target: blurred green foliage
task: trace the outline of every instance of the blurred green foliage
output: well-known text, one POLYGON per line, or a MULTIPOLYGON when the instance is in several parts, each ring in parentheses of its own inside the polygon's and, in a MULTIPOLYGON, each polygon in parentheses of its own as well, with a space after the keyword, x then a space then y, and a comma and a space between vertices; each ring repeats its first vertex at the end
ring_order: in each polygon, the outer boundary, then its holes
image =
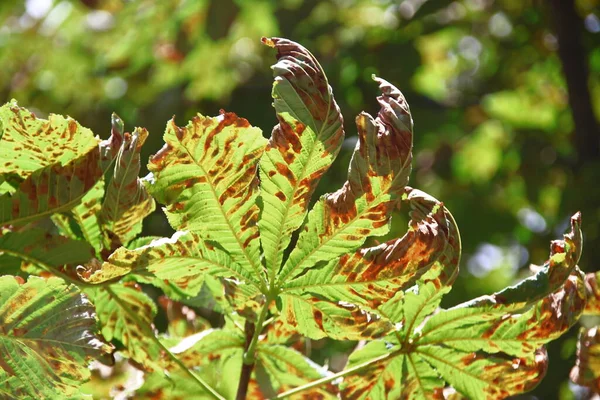
MULTIPOLYGON (((69 114, 105 139, 108 135, 112 110, 124 118, 128 131, 139 124, 151 131, 144 156, 157 152, 166 120, 175 114, 181 124, 197 112, 215 116, 220 108, 235 112, 268 133, 276 122, 270 100, 272 52, 260 45, 260 36, 284 36, 301 43, 315 53, 323 65, 346 120, 347 139, 328 179, 322 180, 317 195, 340 187, 356 136, 352 122, 358 111, 376 112, 376 85, 370 80, 373 72, 400 87, 410 104, 415 122, 415 162, 410 184, 442 199, 457 219, 463 242, 463 262, 461 276, 446 300, 446 305, 499 289, 528 273, 528 264, 542 263, 548 255, 547 242, 562 235, 573 212, 582 210, 585 245, 580 267, 594 272, 600 263, 600 159, 580 159, 574 140, 574 124, 552 24, 550 4, 531 0, 405 0, 401 1, 381 0, 155 0, 124 1, 116 0, 29 0, 22 2, 0 1, 0 92, 4 102, 12 98, 43 117, 50 112, 69 114)), ((578 0, 575 5, 583 26, 581 41, 590 71, 589 87, 596 116, 600 116, 600 1, 578 0)), ((574 341, 569 339, 552 344, 549 376, 534 393, 541 398, 572 398, 581 391, 567 387, 567 376, 574 357, 574 341)), ((324 346, 321 342, 312 344, 312 357, 335 368, 343 363, 346 347, 324 346)), ((145 226, 146 234, 168 236, 168 226, 159 212, 145 226)), ((390 236, 402 234, 407 219, 400 212, 390 236)))

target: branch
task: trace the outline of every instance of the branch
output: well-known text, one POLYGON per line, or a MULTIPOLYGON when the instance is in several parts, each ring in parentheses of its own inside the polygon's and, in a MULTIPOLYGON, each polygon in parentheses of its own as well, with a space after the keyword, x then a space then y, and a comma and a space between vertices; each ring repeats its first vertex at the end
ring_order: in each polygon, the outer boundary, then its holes
POLYGON ((559 46, 558 51, 567 85, 569 103, 572 113, 575 127, 574 142, 578 156, 577 165, 581 166, 587 162, 600 160, 600 133, 593 109, 588 84, 589 74, 585 52, 581 42, 581 27, 583 23, 575 8, 574 0, 552 0, 550 3, 555 32, 557 36, 559 46))
POLYGON ((245 326, 246 340, 245 351, 243 357, 243 361, 236 399, 237 400, 245 400, 251 375, 255 364, 255 353, 258 342, 259 336, 263 328, 263 324, 267 316, 270 300, 267 299, 255 324, 248 321, 247 320, 245 326))

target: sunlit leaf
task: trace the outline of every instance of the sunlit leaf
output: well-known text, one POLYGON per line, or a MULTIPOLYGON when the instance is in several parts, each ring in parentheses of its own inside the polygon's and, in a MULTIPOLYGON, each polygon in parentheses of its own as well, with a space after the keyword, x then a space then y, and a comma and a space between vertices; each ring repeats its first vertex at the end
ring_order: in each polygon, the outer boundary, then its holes
POLYGON ((154 201, 149 195, 142 181, 138 176, 140 169, 140 151, 149 133, 145 129, 137 128, 132 134, 126 133, 116 158, 113 176, 107 188, 100 216, 103 228, 109 237, 108 242, 114 241, 118 244, 126 244, 141 232, 143 219, 155 209, 154 201))
POLYGON ((596 393, 600 391, 600 334, 597 326, 590 329, 582 328, 580 332, 578 342, 576 363, 570 373, 570 377, 572 381, 579 385, 590 387, 596 393))
POLYGON ((160 346, 152 338, 154 334, 152 323, 157 311, 155 303, 137 286, 129 284, 115 284, 86 290, 96 307, 97 315, 101 325, 104 338, 109 341, 115 340, 121 343, 126 349, 125 353, 132 359, 149 370, 162 369, 162 355, 160 346))
POLYGON ((96 250, 96 254, 100 253, 103 247, 103 239, 101 229, 98 218, 98 215, 101 209, 101 204, 104 193, 104 181, 99 181, 94 187, 83 196, 81 203, 66 213, 53 215, 52 219, 62 233, 70 237, 87 241, 96 250))
MULTIPOLYGON (((318 379, 322 378, 327 375, 322 368, 295 350, 281 345, 261 344, 257 350, 257 361, 255 369, 255 373, 260 388, 265 397, 270 397, 318 379)), ((307 391, 302 392, 303 398, 336 399, 336 388, 331 385, 329 386, 323 385, 307 391)))
POLYGON ((92 359, 101 358, 109 362, 105 355, 111 352, 111 348, 94 333, 96 325, 93 306, 79 291, 75 285, 67 286, 61 279, 53 278, 46 280, 31 276, 26 283, 20 284, 13 276, 2 276, 0 283, 0 397, 14 399, 66 398, 77 393, 79 386, 90 377, 88 364, 92 359))
MULTIPOLYGON (((6 232, 0 236, 0 252, 6 257, 16 258, 24 262, 39 266, 50 272, 64 266, 74 266, 85 263, 93 256, 93 250, 87 242, 71 239, 63 236, 53 235, 46 232, 41 229, 35 228, 27 230, 14 232, 6 232)), ((4 266, 5 259, 0 265, 0 274, 4 266)))
POLYGON ((400 290, 408 288, 423 274, 437 264, 442 264, 447 270, 447 275, 454 275, 457 269, 460 246, 456 227, 452 219, 446 217, 447 211, 438 201, 417 190, 409 189, 406 198, 412 209, 409 229, 405 236, 374 247, 362 249, 352 254, 346 254, 320 267, 313 268, 300 277, 290 281, 284 287, 284 294, 290 293, 299 296, 313 292, 325 296, 333 301, 342 301, 363 304, 374 309, 391 298, 400 290))
MULTIPOLYGON (((402 312, 396 313, 397 331, 378 344, 369 344, 372 354, 364 354, 365 349, 350 358, 350 367, 365 363, 364 367, 342 384, 343 393, 358 393, 363 398, 383 398, 394 392, 394 396, 418 398, 441 398, 441 378, 468 399, 501 398, 532 390, 545 375, 548 359, 543 345, 559 337, 577 322, 585 306, 585 289, 583 275, 576 267, 581 246, 580 217, 576 214, 572 220, 572 231, 564 236, 564 240, 552 242, 550 259, 536 275, 498 293, 481 297, 437 313, 425 319, 424 313, 431 314, 439 302, 436 290, 442 282, 424 274, 412 291, 393 299, 402 312), (364 379, 370 383, 365 391, 364 379)), ((392 304, 385 304, 390 310, 392 304)))
POLYGON ((412 152, 412 119, 406 101, 398 89, 382 79, 374 78, 379 84, 382 95, 378 98, 381 108, 376 119, 363 112, 356 119, 359 137, 350 165, 348 179, 342 188, 335 192, 322 197, 309 214, 307 223, 300 236, 296 247, 292 252, 279 277, 282 281, 296 273, 321 261, 327 261, 357 249, 370 236, 384 235, 388 232, 391 213, 402 195, 411 169, 412 152))
POLYGON ((319 63, 307 49, 286 39, 274 38, 269 39, 263 38, 264 43, 277 49, 278 62, 273 66, 275 80, 272 94, 279 124, 274 128, 265 153, 260 162, 261 196, 264 204, 260 223, 261 241, 271 280, 279 269, 284 251, 289 243, 291 235, 302 223, 305 217, 310 198, 321 177, 327 170, 337 155, 344 137, 343 119, 325 75, 319 63))
POLYGON ((585 278, 586 284, 587 301, 585 309, 583 314, 590 315, 600 315, 600 289, 599 284, 600 276, 600 272, 596 272, 594 273, 588 273, 585 278))
POLYGON ((0 107, 0 119, 2 123, 2 135, 0 141, 0 174, 13 173, 25 178, 34 172, 55 164, 63 167, 97 149, 99 141, 94 136, 90 130, 79 125, 75 120, 50 113, 49 120, 39 119, 31 112, 21 107, 14 100, 0 107))
POLYGON ((164 137, 166 144, 150 161, 148 168, 154 173, 154 182, 149 188, 153 196, 160 202, 167 205, 166 212, 172 226, 179 230, 188 230, 198 234, 205 240, 216 241, 229 252, 230 256, 258 279, 263 270, 259 262, 259 247, 257 219, 259 210, 256 201, 258 194, 257 162, 263 151, 265 141, 259 129, 251 127, 248 122, 232 113, 224 113, 218 117, 212 118, 197 115, 186 127, 180 128, 172 121, 168 124, 164 137))
POLYGON ((148 273, 162 281, 166 280, 193 296, 198 293, 207 274, 227 277, 232 276, 245 280, 252 280, 248 272, 232 260, 227 253, 212 246, 200 238, 198 234, 180 231, 174 234, 172 238, 164 238, 156 240, 145 246, 132 250, 122 247, 116 250, 102 266, 102 267, 85 278, 91 283, 100 283, 115 279, 128 273, 143 274, 148 273))

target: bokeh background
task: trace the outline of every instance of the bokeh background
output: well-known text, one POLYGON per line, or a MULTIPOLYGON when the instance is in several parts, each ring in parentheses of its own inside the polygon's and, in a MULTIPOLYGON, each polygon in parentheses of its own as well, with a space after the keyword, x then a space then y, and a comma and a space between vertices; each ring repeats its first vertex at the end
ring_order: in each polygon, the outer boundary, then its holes
MULTIPOLYGON (((410 184, 442 200, 458 220, 463 243, 461 274, 446 302, 447 306, 500 289, 529 274, 529 264, 540 264, 548 257, 549 241, 561 237, 573 212, 582 211, 585 243, 580 266, 587 272, 598 270, 600 261, 600 0, 393 0, 147 0, 133 1, 111 0, 1 0, 0 5, 0 98, 4 102, 14 98, 42 118, 51 112, 70 115, 105 139, 109 135, 111 111, 125 119, 127 131, 141 125, 151 132, 143 153, 145 158, 159 150, 166 121, 174 115, 180 125, 197 112, 216 116, 221 108, 236 113, 262 129, 267 138, 276 121, 270 99, 274 52, 260 43, 261 36, 283 36, 303 44, 317 56, 327 74, 345 118, 347 136, 342 152, 317 190, 318 194, 333 191, 344 181, 350 155, 356 141, 354 118, 362 110, 375 114, 377 87, 370 75, 382 76, 400 88, 409 102, 415 122, 414 161, 410 184)), ((567 375, 574 361, 576 329, 550 346, 551 362, 547 377, 534 392, 521 398, 560 399, 588 398, 589 393, 568 383, 567 375)), ((313 343, 311 357, 336 369, 343 366, 344 353, 354 345, 321 341, 313 343)), ((169 236, 170 229, 160 211, 146 220, 145 234, 169 236)), ((408 219, 401 209, 393 224, 393 236, 402 235, 408 219)))

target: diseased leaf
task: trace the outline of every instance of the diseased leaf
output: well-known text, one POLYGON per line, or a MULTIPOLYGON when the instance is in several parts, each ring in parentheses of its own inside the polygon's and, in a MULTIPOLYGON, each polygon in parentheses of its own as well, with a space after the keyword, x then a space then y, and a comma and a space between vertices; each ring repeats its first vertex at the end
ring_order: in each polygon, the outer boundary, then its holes
MULTIPOLYGON (((50 234, 38 228, 33 228, 28 230, 13 232, 6 232, 0 236, 0 252, 6 257, 15 258, 27 263, 42 267, 49 272, 55 271, 64 266, 73 266, 86 263, 93 255, 93 250, 87 242, 67 238, 67 237, 50 234)), ((0 274, 4 266, 3 261, 0 265, 0 274)))
POLYGON ((374 313, 368 311, 355 304, 343 302, 333 302, 325 297, 306 295, 282 294, 281 299, 281 315, 285 318, 285 322, 292 327, 297 329, 299 333, 312 339, 317 339, 328 337, 338 340, 360 340, 381 337, 393 329, 393 325, 387 320, 374 313))
POLYGON ((76 206, 67 213, 61 214, 53 214, 52 219, 62 234, 66 235, 74 239, 83 239, 92 245, 98 256, 103 248, 103 241, 101 229, 98 219, 98 215, 101 209, 101 204, 104 193, 104 181, 99 181, 94 187, 83 196, 80 204, 76 206))
POLYGON ((349 358, 347 368, 356 368, 363 364, 367 366, 360 370, 360 375, 347 377, 341 385, 341 391, 343 398, 356 399, 392 399, 396 398, 419 399, 443 399, 442 392, 444 384, 432 367, 415 354, 403 354, 400 350, 400 346, 394 346, 383 341, 374 341, 368 343, 362 348, 352 353, 349 358))
POLYGON ((585 278, 586 286, 587 299, 586 306, 584 312, 585 315, 600 315, 600 289, 599 284, 600 276, 600 272, 586 274, 585 278))
POLYGON ((430 314, 440 301, 436 289, 445 281, 428 272, 420 278, 415 288, 400 296, 395 297, 382 307, 390 312, 382 314, 393 315, 398 330, 377 345, 371 345, 375 351, 371 362, 363 356, 351 357, 353 366, 365 362, 366 366, 342 385, 344 393, 362 392, 362 379, 372 383, 365 396, 376 393, 381 397, 390 393, 401 393, 400 397, 425 398, 440 398, 442 385, 424 384, 441 378, 460 393, 470 399, 501 398, 531 390, 544 376, 547 365, 547 355, 542 345, 559 337, 577 322, 585 306, 585 289, 583 275, 576 266, 581 246, 580 219, 578 214, 572 218, 572 231, 564 236, 564 240, 552 242, 550 259, 536 275, 491 296, 484 296, 440 312, 426 319, 424 314, 430 314), (395 358, 402 358, 402 370, 398 360, 394 369, 403 372, 393 378, 385 371, 395 358), (402 312, 393 312, 394 308, 401 308, 402 312), (566 271, 570 274, 560 282, 566 271), (381 380, 390 384, 382 385, 381 380))
POLYGON ((257 220, 259 211, 256 201, 258 194, 257 162, 263 152, 265 140, 258 128, 251 127, 248 122, 232 113, 225 113, 213 119, 198 114, 185 128, 179 128, 173 120, 168 124, 164 137, 166 144, 150 161, 148 167, 154 175, 154 183, 148 186, 151 193, 159 202, 167 205, 166 212, 172 226, 178 230, 187 230, 199 234, 205 241, 217 241, 230 255, 237 262, 258 280, 263 272, 260 262, 257 220))
POLYGON ((570 377, 573 382, 579 385, 586 386, 593 390, 596 393, 600 392, 600 334, 597 326, 590 329, 582 328, 579 334, 577 349, 577 354, 576 363, 570 373, 570 377))
POLYGON ((102 171, 99 166, 99 153, 96 146, 93 150, 64 166, 57 163, 35 171, 22 181, 14 193, 5 193, 0 196, 0 225, 22 225, 58 212, 66 211, 76 206, 84 196, 102 177, 102 171))
POLYGON ((275 80, 272 94, 279 124, 273 129, 266 151, 260 162, 261 196, 263 203, 263 210, 259 224, 261 233, 261 241, 271 281, 280 268, 284 250, 289 244, 291 235, 302 223, 305 217, 310 198, 321 177, 327 170, 337 155, 344 137, 343 119, 325 75, 317 60, 308 50, 298 44, 288 40, 279 38, 263 39, 263 43, 277 49, 277 62, 273 67, 275 80))
POLYGON ((212 246, 207 242, 203 241, 198 234, 180 231, 175 233, 172 238, 164 238, 156 240, 145 246, 132 250, 122 247, 116 250, 101 267, 86 278, 88 282, 96 284, 112 280, 130 273, 139 274, 150 274, 162 281, 168 281, 192 296, 196 295, 200 289, 206 274, 218 276, 232 276, 245 280, 251 280, 251 275, 238 264, 231 260, 227 253, 212 246))
POLYGON ((314 293, 327 297, 331 302, 343 301, 362 305, 374 310, 391 298, 399 291, 412 286, 418 278, 432 268, 442 268, 447 279, 454 279, 458 270, 458 262, 460 254, 460 241, 455 223, 447 211, 440 202, 422 192, 409 188, 405 197, 412 209, 408 232, 402 237, 377 246, 360 250, 352 254, 345 254, 320 267, 313 268, 301 276, 288 282, 284 287, 284 294, 288 293, 307 298, 314 293))
POLYGON ((66 398, 77 393, 80 385, 90 377, 88 364, 92 359, 103 358, 107 362, 111 348, 94 333, 96 324, 93 306, 79 291, 75 285, 66 285, 61 279, 53 278, 46 280, 31 276, 26 283, 20 284, 13 276, 2 276, 0 280, 0 397, 14 399, 66 398))
POLYGON ((105 339, 109 341, 116 340, 124 346, 129 357, 149 370, 162 370, 163 360, 160 346, 152 339, 153 333, 152 323, 157 311, 155 303, 135 285, 128 284, 115 284, 86 290, 95 306, 98 318, 102 327, 102 333, 105 339))
POLYGON ((55 164, 63 167, 97 149, 99 140, 95 138, 90 130, 79 125, 75 120, 50 113, 49 120, 39 119, 32 113, 24 108, 19 107, 14 100, 0 107, 0 119, 2 123, 2 135, 0 141, 0 174, 12 173, 24 178, 41 169, 55 164))
POLYGON ((322 197, 309 214, 307 224, 303 229, 297 244, 281 272, 279 279, 283 281, 306 268, 314 265, 318 262, 327 261, 356 250, 370 236, 376 236, 388 233, 391 214, 402 195, 410 173, 412 156, 412 119, 406 101, 398 89, 382 79, 374 78, 379 84, 382 95, 378 98, 381 108, 376 119, 363 112, 356 119, 359 138, 350 165, 348 179, 342 188, 335 192, 322 197))
POLYGON ((164 311, 168 320, 167 334, 171 337, 184 337, 210 329, 210 323, 196 314, 192 309, 182 303, 173 300, 165 296, 161 296, 158 300, 159 304, 164 311))
POLYGON ((126 133, 116 158, 113 176, 107 188, 100 216, 103 229, 108 235, 108 248, 112 247, 110 242, 115 242, 119 245, 126 244, 141 232, 143 219, 153 211, 155 207, 154 201, 149 195, 142 181, 138 176, 140 169, 140 151, 149 133, 144 128, 136 128, 132 134, 126 133))
MULTIPOLYGON (((265 397, 270 397, 326 376, 324 369, 293 349, 280 345, 265 344, 259 344, 257 351, 257 361, 255 373, 260 388, 265 397)), ((310 390, 302 392, 303 398, 308 399, 336 399, 336 388, 332 385, 328 385, 314 388, 310 390)))

